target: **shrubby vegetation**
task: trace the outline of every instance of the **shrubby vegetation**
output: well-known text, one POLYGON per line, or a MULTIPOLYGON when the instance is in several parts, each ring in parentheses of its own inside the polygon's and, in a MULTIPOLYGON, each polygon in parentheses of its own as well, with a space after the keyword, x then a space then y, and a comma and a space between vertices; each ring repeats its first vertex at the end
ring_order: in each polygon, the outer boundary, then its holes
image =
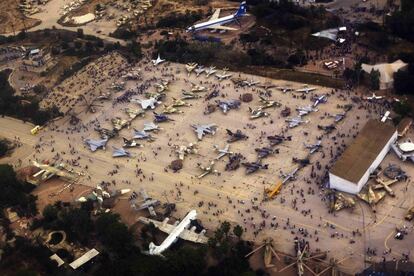
POLYGON ((173 38, 175 39, 159 41, 155 46, 159 53, 168 60, 183 63, 192 62, 196 61, 201 64, 213 64, 217 66, 223 66, 235 69, 250 65, 266 65, 280 67, 286 67, 286 64, 282 61, 276 60, 270 55, 260 48, 250 49, 245 53, 234 49, 221 43, 213 42, 209 42, 187 41, 179 37, 173 38))
POLYGON ((317 8, 313 6, 309 8, 305 8, 295 4, 293 1, 286 0, 274 1, 258 0, 254 0, 249 2, 249 4, 254 6, 251 12, 261 21, 265 21, 269 26, 274 27, 281 27, 285 29, 291 30, 295 30, 309 25, 309 20, 306 18, 322 18, 325 14, 323 7, 317 8))
POLYGON ((8 143, 4 140, 0 140, 0 157, 4 156, 7 153, 8 149, 8 143))
POLYGON ((195 22, 201 19, 202 19, 202 12, 200 11, 196 12, 187 10, 185 14, 177 13, 171 13, 159 19, 158 23, 156 25, 157 28, 183 28, 187 27, 191 25, 195 22))
POLYGON ((60 115, 59 110, 55 107, 45 110, 39 110, 39 100, 32 98, 27 98, 20 96, 15 96, 15 90, 9 85, 8 77, 11 72, 10 68, 0 72, 0 115, 5 115, 9 116, 16 117, 23 120, 29 120, 38 125, 43 125, 49 120, 60 115))
POLYGON ((392 33, 396 35, 411 41, 414 41, 414 1, 410 0, 401 0, 401 10, 394 12, 388 20, 387 24, 390 29, 392 33))
POLYGON ((22 182, 18 180, 12 166, 8 165, 0 164, 0 208, 3 209, 11 207, 14 210, 21 216, 31 217, 37 214, 37 210, 35 202, 37 198, 29 193, 34 188, 32 185, 22 182))

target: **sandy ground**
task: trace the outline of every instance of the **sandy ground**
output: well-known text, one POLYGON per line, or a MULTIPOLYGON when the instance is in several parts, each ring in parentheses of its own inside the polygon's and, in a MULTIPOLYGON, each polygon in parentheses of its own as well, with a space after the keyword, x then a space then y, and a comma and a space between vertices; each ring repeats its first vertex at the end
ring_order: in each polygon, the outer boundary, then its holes
POLYGON ((39 19, 29 18, 25 17, 18 9, 18 1, 12 0, 2 0, 0 3, 0 34, 7 33, 17 33, 24 29, 30 28, 40 23, 39 19))
MULTIPOLYGON (((396 226, 404 225, 403 215, 414 200, 409 195, 413 193, 413 185, 395 184, 396 198, 388 197, 380 203, 375 216, 364 203, 358 204, 352 212, 345 210, 333 215, 328 213, 317 184, 319 180, 310 178, 311 165, 301 170, 295 182, 286 184, 275 200, 268 202, 261 202, 263 190, 276 182, 280 171, 288 172, 295 168, 292 157, 303 158, 308 154, 302 143, 314 143, 317 137, 322 136, 324 150, 311 156, 312 165, 319 161, 323 168, 330 160, 330 149, 336 154, 338 145, 334 144, 332 137, 337 136, 339 144, 350 144, 353 136, 369 117, 378 118, 381 108, 366 104, 374 111, 369 113, 367 109, 355 107, 331 135, 325 135, 315 126, 332 124, 333 118, 326 115, 343 112, 336 105, 350 103, 350 94, 344 90, 330 95, 328 102, 319 106, 319 111, 308 115, 309 123, 293 129, 286 130, 286 123, 280 115, 280 109, 269 109, 270 117, 253 121, 248 119, 248 107, 259 106, 258 87, 235 88, 230 80, 219 82, 211 77, 187 75, 183 65, 169 63, 153 68, 147 61, 131 66, 115 52, 87 66, 54 90, 43 103, 58 103, 64 112, 73 104, 84 126, 73 127, 69 125, 68 118, 60 120, 35 136, 31 136, 26 125, 6 118, 0 118, 0 135, 9 138, 18 135, 27 149, 38 144, 38 148, 0 162, 15 162, 21 158, 23 166, 35 159, 40 160, 47 159, 74 165, 75 170, 88 173, 79 183, 93 187, 102 181, 114 183, 110 188, 131 188, 138 192, 140 188, 145 188, 149 195, 164 202, 177 202, 175 217, 182 217, 191 209, 197 209, 199 218, 207 229, 213 229, 223 220, 245 227, 244 239, 260 242, 266 236, 274 237, 277 250, 293 254, 293 237, 300 236, 298 228, 306 229, 312 251, 319 249, 329 251, 329 257, 349 257, 342 268, 350 274, 364 268, 364 248, 376 248, 379 256, 386 248, 392 248, 392 253, 385 258, 401 257, 401 253, 409 253, 412 260, 414 253, 409 251, 414 239, 411 233, 401 242, 392 238, 396 226), (116 116, 126 119, 125 107, 138 107, 134 103, 124 103, 102 102, 96 114, 82 112, 85 108, 76 103, 77 96, 82 94, 91 99, 103 92, 110 91, 115 99, 126 91, 115 92, 109 88, 112 82, 123 81, 120 76, 132 69, 141 70, 143 80, 126 82, 126 90, 142 87, 142 91, 155 92, 154 84, 162 79, 171 81, 164 104, 172 103, 172 97, 179 98, 182 90, 191 90, 191 82, 207 86, 209 92, 216 89, 228 99, 237 99, 241 93, 250 92, 255 96, 251 104, 242 103, 240 110, 232 110, 226 115, 219 110, 209 115, 202 115, 206 104, 205 99, 191 100, 192 107, 179 108, 185 113, 170 115, 175 121, 161 124, 162 130, 154 134, 156 141, 145 144, 144 149, 130 149, 133 158, 111 158, 112 147, 122 147, 122 137, 132 138, 132 128, 142 129, 143 123, 153 120, 152 112, 148 111, 144 118, 138 118, 133 121, 130 129, 123 129, 118 137, 108 142, 106 151, 91 152, 84 146, 83 139, 88 138, 99 139, 98 134, 92 129, 99 123, 101 127, 112 128, 110 119, 116 116), (231 150, 242 153, 248 161, 256 161, 255 148, 267 145, 266 135, 280 134, 284 129, 293 139, 278 146, 280 154, 265 159, 263 163, 269 164, 269 169, 247 176, 243 167, 230 173, 223 170, 228 157, 217 162, 216 168, 222 175, 209 175, 202 179, 195 178, 201 173, 196 164, 207 165, 216 155, 212 145, 224 146, 227 138, 225 128, 233 130, 240 129, 249 136, 248 141, 231 143, 231 150), (198 143, 199 155, 189 155, 184 162, 184 168, 178 173, 174 173, 167 167, 176 156, 172 145, 186 145, 197 140, 190 126, 191 123, 199 124, 216 123, 219 127, 215 136, 207 136, 198 143), (357 229, 366 235, 354 237, 356 243, 350 244, 352 231, 357 229), (298 201, 297 210, 291 206, 294 199, 298 201), (264 220, 266 225, 258 232, 259 226, 264 220), (305 203, 300 195, 300 190, 304 191, 305 203), (336 228, 327 227, 327 222, 336 228), (339 133, 344 134, 343 138, 338 137, 339 133), (270 225, 277 222, 279 227, 270 225), (199 208, 200 201, 205 203, 199 208), (310 209, 310 214, 303 213, 310 209), (306 193, 313 190, 314 194, 306 193)), ((310 96, 303 100, 289 93, 284 94, 274 88, 272 98, 291 108, 311 104, 310 96)), ((255 76, 241 75, 241 77, 300 89, 302 84, 267 79, 255 76)), ((382 164, 398 163, 412 176, 412 165, 401 163, 390 153, 382 164)), ((327 93, 331 90, 319 86, 316 94, 327 93)), ((128 215, 127 222, 133 222, 138 216, 128 215)), ((319 178, 323 171, 314 170, 319 178)), ((232 77, 239 77, 240 73, 234 72, 232 77)), ((133 98, 144 98, 139 95, 133 98)), ((161 112, 162 107, 155 110, 161 112)))
MULTIPOLYGON (((54 27, 73 31, 77 31, 78 28, 82 28, 84 30, 84 34, 91 35, 113 42, 117 42, 124 43, 124 41, 109 37, 109 33, 113 32, 116 28, 116 24, 114 20, 110 21, 100 20, 91 22, 83 26, 75 27, 70 27, 62 26, 56 22, 62 17, 61 10, 63 6, 71 2, 71 0, 51 0, 45 5, 41 7, 41 12, 32 15, 32 19, 41 20, 41 23, 31 28, 28 28, 29 31, 33 31, 46 29, 50 29, 54 27)), ((11 34, 11 30, 7 30, 2 33, 0 29, 0 33, 7 34, 11 34)))

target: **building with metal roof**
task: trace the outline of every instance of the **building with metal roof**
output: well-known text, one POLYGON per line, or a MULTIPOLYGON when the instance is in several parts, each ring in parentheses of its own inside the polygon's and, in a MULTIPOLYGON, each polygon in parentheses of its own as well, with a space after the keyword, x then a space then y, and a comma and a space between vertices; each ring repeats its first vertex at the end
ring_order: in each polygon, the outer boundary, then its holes
POLYGON ((371 173, 373 173, 388 152, 391 146, 397 139, 397 132, 396 128, 388 124, 375 120, 369 120, 349 147, 344 152, 331 169, 329 173, 330 188, 354 194, 358 193, 367 182, 371 173))

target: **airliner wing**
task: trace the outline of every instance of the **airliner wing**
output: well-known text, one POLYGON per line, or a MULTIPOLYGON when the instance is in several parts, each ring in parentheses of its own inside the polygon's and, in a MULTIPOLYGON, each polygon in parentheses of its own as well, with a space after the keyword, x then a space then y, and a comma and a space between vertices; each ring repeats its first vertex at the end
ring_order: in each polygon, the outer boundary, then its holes
POLYGON ((210 27, 207 28, 211 29, 222 30, 231 31, 235 31, 239 29, 235 28, 219 25, 214 25, 210 27))
POLYGON ((196 233, 193 231, 185 229, 179 236, 180 238, 185 240, 194 242, 199 243, 207 243, 208 239, 204 234, 200 233, 196 233))
POLYGON ((219 18, 219 16, 221 9, 216 9, 215 11, 209 20, 210 21, 215 20, 219 18))

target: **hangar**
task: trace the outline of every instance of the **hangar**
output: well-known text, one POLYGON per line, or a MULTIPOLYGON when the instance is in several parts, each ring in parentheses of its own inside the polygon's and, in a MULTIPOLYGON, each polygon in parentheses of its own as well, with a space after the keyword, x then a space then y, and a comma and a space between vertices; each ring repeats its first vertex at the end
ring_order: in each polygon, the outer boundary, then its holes
POLYGON ((331 169, 329 173, 330 188, 336 189, 348 193, 355 194, 359 192, 368 180, 371 173, 375 171, 375 170, 382 161, 389 150, 391 145, 397 140, 397 129, 391 125, 375 120, 369 120, 365 126, 362 129, 353 142, 344 152, 331 169))

